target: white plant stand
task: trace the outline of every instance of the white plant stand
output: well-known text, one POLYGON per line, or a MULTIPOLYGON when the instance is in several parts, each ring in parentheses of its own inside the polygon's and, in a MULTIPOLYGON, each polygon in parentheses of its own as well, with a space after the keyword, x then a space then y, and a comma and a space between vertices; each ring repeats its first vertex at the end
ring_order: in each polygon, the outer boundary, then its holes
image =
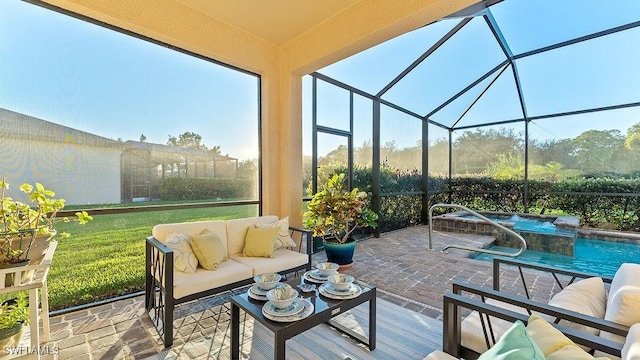
POLYGON ((40 264, 29 265, 17 267, 0 269, 0 294, 16 292, 25 290, 29 292, 30 334, 30 349, 27 349, 29 353, 39 359, 40 355, 39 349, 40 343, 39 331, 40 303, 37 290, 42 289, 41 294, 43 329, 43 342, 48 342, 50 337, 49 314, 49 310, 47 286, 47 277, 57 245, 57 241, 51 241, 45 255, 40 264), (14 279, 13 284, 5 285, 6 274, 13 274, 14 279))

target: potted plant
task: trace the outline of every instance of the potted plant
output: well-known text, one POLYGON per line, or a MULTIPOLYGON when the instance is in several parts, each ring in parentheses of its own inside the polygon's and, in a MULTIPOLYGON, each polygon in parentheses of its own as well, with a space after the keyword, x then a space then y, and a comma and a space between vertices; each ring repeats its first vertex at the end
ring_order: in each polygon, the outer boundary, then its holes
POLYGON ((322 238, 328 261, 337 263, 344 268, 352 263, 355 249, 355 241, 351 236, 355 229, 369 227, 376 228, 378 215, 366 206, 367 193, 359 191, 359 189, 348 190, 345 180, 345 174, 337 174, 332 176, 319 192, 314 194, 308 206, 308 210, 304 214, 304 225, 313 232, 313 236, 322 238))
MULTIPOLYGON (((59 218, 55 216, 65 205, 65 200, 53 198, 56 194, 52 191, 45 189, 42 184, 36 182, 35 187, 27 183, 21 185, 20 190, 28 195, 33 206, 17 201, 6 195, 6 191, 9 187, 9 183, 3 177, 0 184, 0 267, 19 266, 27 264, 30 256, 37 259, 44 255, 48 246, 48 242, 56 235, 62 238, 69 237, 68 233, 56 234, 55 223, 72 221, 67 217, 59 218)), ((80 224, 84 224, 93 218, 86 212, 76 212, 76 219, 80 224)))
POLYGON ((27 296, 24 292, 19 292, 18 297, 7 300, 0 304, 0 348, 4 348, 18 345, 27 325, 29 322, 29 312, 27 296))

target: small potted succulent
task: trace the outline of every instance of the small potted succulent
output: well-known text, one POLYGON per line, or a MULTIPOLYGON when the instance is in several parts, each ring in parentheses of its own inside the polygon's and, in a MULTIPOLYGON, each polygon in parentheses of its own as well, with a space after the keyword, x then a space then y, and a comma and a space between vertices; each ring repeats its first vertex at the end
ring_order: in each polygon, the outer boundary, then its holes
MULTIPOLYGON (((3 177, 0 184, 0 268, 4 267, 25 265, 30 257, 38 258, 42 256, 48 247, 48 242, 56 235, 61 238, 69 237, 68 233, 56 234, 55 224, 62 222, 68 222, 72 220, 65 217, 59 218, 55 216, 65 205, 65 200, 53 198, 56 194, 52 191, 45 189, 42 184, 36 182, 35 187, 27 183, 21 185, 20 190, 28 195, 32 205, 17 201, 6 195, 6 191, 9 187, 9 183, 3 177)), ((84 224, 93 218, 83 211, 75 213, 77 222, 84 224)))
POLYGON ((353 254, 355 250, 355 240, 351 237, 355 229, 368 227, 375 228, 377 224, 378 215, 368 207, 366 202, 367 192, 362 192, 357 188, 348 191, 345 174, 338 174, 332 176, 319 192, 314 194, 308 206, 308 210, 304 214, 304 225, 313 232, 313 236, 322 238, 327 256, 327 260, 344 266, 352 263, 353 254))

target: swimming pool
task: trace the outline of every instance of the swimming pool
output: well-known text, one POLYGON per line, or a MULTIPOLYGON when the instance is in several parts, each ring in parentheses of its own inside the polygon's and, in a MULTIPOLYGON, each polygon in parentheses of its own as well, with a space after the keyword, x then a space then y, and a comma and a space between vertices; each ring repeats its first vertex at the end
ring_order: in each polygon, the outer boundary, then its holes
MULTIPOLYGON (((606 241, 595 239, 589 239, 578 237, 575 243, 575 252, 573 257, 554 253, 549 253, 533 250, 527 250, 516 259, 527 262, 592 273, 605 276, 613 276, 622 263, 629 262, 640 263, 640 245, 636 244, 619 242, 606 241)), ((514 253, 517 249, 498 246, 492 246, 488 249, 514 253)), ((475 259, 486 261, 492 261, 493 256, 488 254, 478 254, 475 259)))

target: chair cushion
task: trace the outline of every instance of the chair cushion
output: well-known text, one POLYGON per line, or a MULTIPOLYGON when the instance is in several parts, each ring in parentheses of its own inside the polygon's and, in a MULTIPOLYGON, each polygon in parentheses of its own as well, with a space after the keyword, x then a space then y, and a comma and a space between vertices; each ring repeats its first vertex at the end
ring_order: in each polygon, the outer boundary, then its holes
POLYGON ((278 216, 264 216, 260 217, 247 218, 228 220, 225 222, 226 226, 226 234, 228 254, 230 255, 242 253, 247 232, 249 227, 255 227, 256 224, 264 224, 273 223, 278 220, 278 216))
POLYGON ((273 223, 265 224, 256 224, 256 227, 261 228, 272 227, 276 227, 279 229, 274 246, 274 250, 284 247, 288 247, 292 248, 297 246, 296 242, 292 239, 289 230, 289 218, 285 217, 273 223))
POLYGON ((432 352, 423 359, 424 360, 458 360, 458 358, 454 357, 451 355, 442 351, 438 350, 432 352))
POLYGON ((175 233, 181 233, 190 237, 201 234, 205 229, 217 235, 221 240, 226 249, 228 249, 227 244, 227 234, 225 221, 221 220, 212 220, 210 221, 188 222, 181 223, 159 224, 154 226, 152 230, 152 234, 154 238, 162 242, 171 235, 175 233))
MULTIPOLYGON (((603 319, 605 314, 607 298, 606 297, 606 291, 602 279, 598 277, 593 277, 578 281, 568 286, 552 297, 548 304, 551 305, 583 314, 603 319)), ((580 324, 570 322, 562 319, 559 324, 565 326, 594 335, 598 335, 599 330, 580 324)))
POLYGON ((232 260, 228 260, 218 265, 216 271, 209 271, 199 267, 193 274, 189 274, 181 272, 174 272, 174 298, 179 299, 189 295, 212 289, 240 281, 250 279, 253 277, 251 268, 232 260))
POLYGON ((166 246, 173 250, 173 254, 174 268, 180 272, 189 273, 194 273, 198 265, 198 261, 192 249, 188 238, 185 234, 179 233, 175 233, 167 238, 164 242, 166 246))
POLYGON ((273 251, 273 258, 253 257, 245 257, 238 255, 231 255, 230 258, 253 269, 253 276, 260 274, 278 272, 307 264, 308 260, 308 255, 282 248, 277 250, 273 251))
POLYGON ((242 253, 243 256, 256 257, 273 257, 274 245, 279 229, 274 227, 264 228, 249 227, 247 232, 244 247, 242 253))
POLYGON ((554 327, 541 317, 533 313, 529 318, 526 329, 535 342, 542 351, 547 360, 565 360, 570 359, 574 360, 589 359, 599 359, 603 360, 608 358, 595 358, 581 348, 559 330, 554 327))
POLYGON ((546 360, 541 350, 534 341, 527 331, 523 323, 518 320, 505 332, 498 342, 480 356, 477 360, 546 360))
MULTIPOLYGON (((461 327, 462 331, 461 336, 461 345, 478 353, 482 353, 488 350, 485 339, 482 324, 480 320, 480 316, 478 312, 474 311, 463 320, 461 327)), ((507 321, 493 317, 490 317, 491 324, 496 340, 498 340, 514 323, 507 321)), ((489 298, 486 303, 519 313, 528 315, 526 309, 513 305, 489 298)))
POLYGON ((227 259, 227 253, 221 239, 214 233, 207 229, 205 229, 201 234, 192 236, 190 238, 191 246, 200 266, 207 270, 216 270, 219 264, 227 259))

